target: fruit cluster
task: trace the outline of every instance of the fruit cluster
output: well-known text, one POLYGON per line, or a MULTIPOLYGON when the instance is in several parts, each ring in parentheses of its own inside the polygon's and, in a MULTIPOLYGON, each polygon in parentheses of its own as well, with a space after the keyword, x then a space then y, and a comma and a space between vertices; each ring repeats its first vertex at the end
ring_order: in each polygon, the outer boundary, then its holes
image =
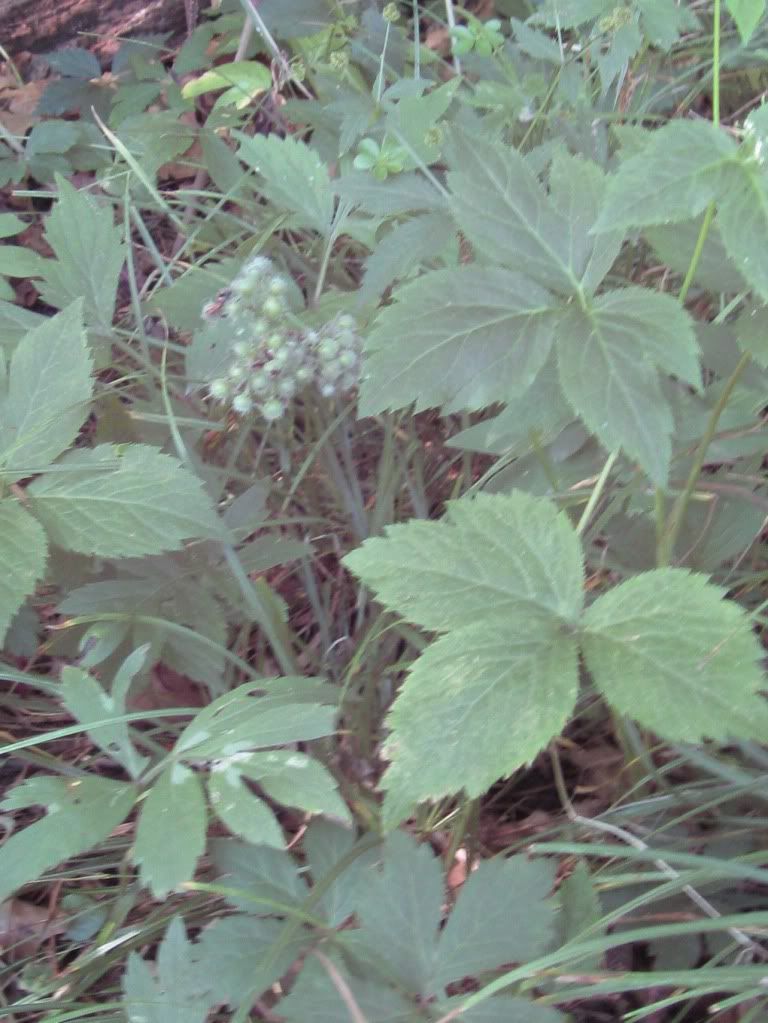
POLYGON ((229 405, 239 416, 257 412, 269 422, 281 419, 294 396, 312 385, 324 397, 329 398, 351 390, 359 383, 361 360, 361 340, 352 316, 340 315, 316 330, 304 328, 291 313, 287 305, 288 279, 277 273, 268 259, 256 257, 246 264, 230 286, 202 310, 205 317, 221 316, 231 322, 236 339, 232 347, 232 357, 225 375, 212 381, 208 389, 209 397, 229 405))

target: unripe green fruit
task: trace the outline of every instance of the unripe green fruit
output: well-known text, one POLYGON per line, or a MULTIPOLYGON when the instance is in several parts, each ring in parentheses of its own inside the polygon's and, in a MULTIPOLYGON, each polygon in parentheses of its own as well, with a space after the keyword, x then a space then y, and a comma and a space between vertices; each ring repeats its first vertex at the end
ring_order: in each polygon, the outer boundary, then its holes
POLYGON ((236 394, 232 402, 232 407, 234 411, 241 415, 245 415, 252 411, 253 407, 253 400, 246 392, 236 394))
POLYGON ((281 418, 284 413, 284 407, 282 402, 278 399, 270 399, 261 406, 261 411, 263 416, 267 421, 271 422, 281 418))
POLYGON ((232 363, 228 369, 228 375, 230 379, 236 382, 242 381, 246 375, 246 368, 242 365, 238 363, 232 363))
POLYGON ((269 281, 268 288, 270 294, 274 296, 280 296, 284 294, 287 289, 287 281, 283 277, 275 276, 269 281))
POLYGON ((270 329, 269 323, 264 318, 258 318, 254 324, 253 327, 255 335, 259 338, 268 333, 270 329))

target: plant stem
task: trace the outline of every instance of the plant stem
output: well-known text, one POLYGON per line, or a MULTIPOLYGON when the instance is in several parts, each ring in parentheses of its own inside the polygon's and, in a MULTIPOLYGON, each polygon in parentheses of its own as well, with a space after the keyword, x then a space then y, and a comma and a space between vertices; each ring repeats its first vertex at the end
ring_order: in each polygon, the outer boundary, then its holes
POLYGON ((750 355, 744 352, 731 375, 726 383, 717 402, 712 410, 704 433, 695 452, 693 462, 684 487, 675 502, 665 529, 657 548, 657 566, 662 567, 668 565, 671 558, 684 521, 688 506, 694 491, 710 445, 715 434, 719 420, 731 396, 740 377, 750 360, 750 355))
POLYGON ((598 478, 577 526, 576 531, 579 536, 583 535, 604 490, 611 471, 619 453, 618 449, 610 454, 598 478))

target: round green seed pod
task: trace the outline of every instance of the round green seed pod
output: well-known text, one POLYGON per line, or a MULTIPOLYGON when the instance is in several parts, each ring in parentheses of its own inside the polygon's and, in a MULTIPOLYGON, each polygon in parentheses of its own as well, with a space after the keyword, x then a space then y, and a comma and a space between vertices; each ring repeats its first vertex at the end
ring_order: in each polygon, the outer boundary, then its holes
POLYGON ((210 384, 208 388, 209 396, 220 401, 225 400, 228 398, 230 391, 230 386, 227 380, 221 379, 215 379, 210 384))
POLYGON ((278 399, 270 399, 261 405, 261 412, 264 418, 269 422, 275 421, 284 415, 284 407, 282 402, 278 399))
POLYGON ((233 398, 232 407, 235 412, 241 415, 246 415, 251 412, 254 406, 252 398, 247 393, 243 392, 238 394, 233 398))

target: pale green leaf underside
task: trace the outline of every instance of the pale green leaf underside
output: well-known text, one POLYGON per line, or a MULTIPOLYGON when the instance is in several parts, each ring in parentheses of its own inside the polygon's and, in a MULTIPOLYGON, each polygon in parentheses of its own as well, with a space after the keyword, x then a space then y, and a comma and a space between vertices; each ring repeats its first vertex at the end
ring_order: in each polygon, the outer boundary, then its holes
POLYGON ((586 663, 597 685, 616 708, 667 739, 697 742, 703 738, 724 739, 732 736, 768 738, 768 705, 756 691, 765 685, 759 665, 761 649, 745 613, 734 602, 723 599, 723 591, 707 582, 706 577, 677 569, 657 569, 628 580, 599 598, 585 613, 582 646, 586 663))
POLYGON ((4 640, 8 627, 25 598, 33 592, 36 583, 43 575, 47 559, 47 539, 41 526, 16 500, 7 499, 0 502, 0 648, 4 640))
POLYGON ((88 414, 92 390, 92 360, 87 347, 82 318, 82 301, 75 301, 62 312, 29 331, 16 348, 11 359, 7 399, 0 406, 0 464, 12 472, 12 477, 4 476, 7 482, 42 470, 72 443, 88 414))
POLYGON ((94 777, 84 777, 75 781, 49 777, 42 780, 43 785, 35 785, 36 778, 12 790, 3 805, 8 808, 39 804, 46 805, 49 811, 44 818, 15 833, 0 846, 0 903, 26 884, 37 879, 46 871, 71 857, 86 851, 105 839, 128 816, 138 791, 131 785, 94 777))
POLYGON ((514 623, 516 615, 524 614, 527 619, 552 623, 555 618, 575 623, 582 607, 582 555, 580 543, 566 516, 549 503, 519 492, 504 496, 480 494, 475 499, 452 502, 445 518, 439 522, 414 521, 389 527, 385 538, 370 539, 344 559, 346 565, 368 585, 382 603, 429 630, 461 629, 469 622, 514 623))
POLYGON ((172 891, 193 877, 197 861, 205 847, 207 816, 203 790, 197 775, 186 766, 178 763, 167 767, 154 784, 142 805, 133 850, 133 860, 139 866, 142 881, 158 899, 164 898, 172 891))
POLYGON ((81 553, 119 557, 161 553, 180 548, 185 539, 202 536, 215 536, 219 530, 215 513, 200 481, 175 459, 145 445, 117 446, 106 444, 96 448, 76 451, 61 462, 55 471, 35 480, 28 489, 31 508, 44 525, 52 540, 61 547, 81 553))
POLYGON ((557 302, 546 290, 522 276, 499 267, 465 266, 433 272, 395 291, 395 302, 381 312, 366 343, 368 353, 367 372, 362 385, 360 415, 369 415, 414 404, 416 412, 440 405, 447 411, 480 409, 496 401, 504 401, 527 390, 546 360, 554 339, 558 310, 557 302))
POLYGON ((62 308, 79 297, 83 296, 86 322, 106 332, 110 332, 119 276, 126 256, 122 228, 115 225, 111 205, 100 206, 92 197, 78 191, 60 176, 56 178, 60 196, 46 222, 46 239, 56 255, 56 261, 47 261, 44 265, 45 282, 40 288, 43 299, 58 308, 62 308))

